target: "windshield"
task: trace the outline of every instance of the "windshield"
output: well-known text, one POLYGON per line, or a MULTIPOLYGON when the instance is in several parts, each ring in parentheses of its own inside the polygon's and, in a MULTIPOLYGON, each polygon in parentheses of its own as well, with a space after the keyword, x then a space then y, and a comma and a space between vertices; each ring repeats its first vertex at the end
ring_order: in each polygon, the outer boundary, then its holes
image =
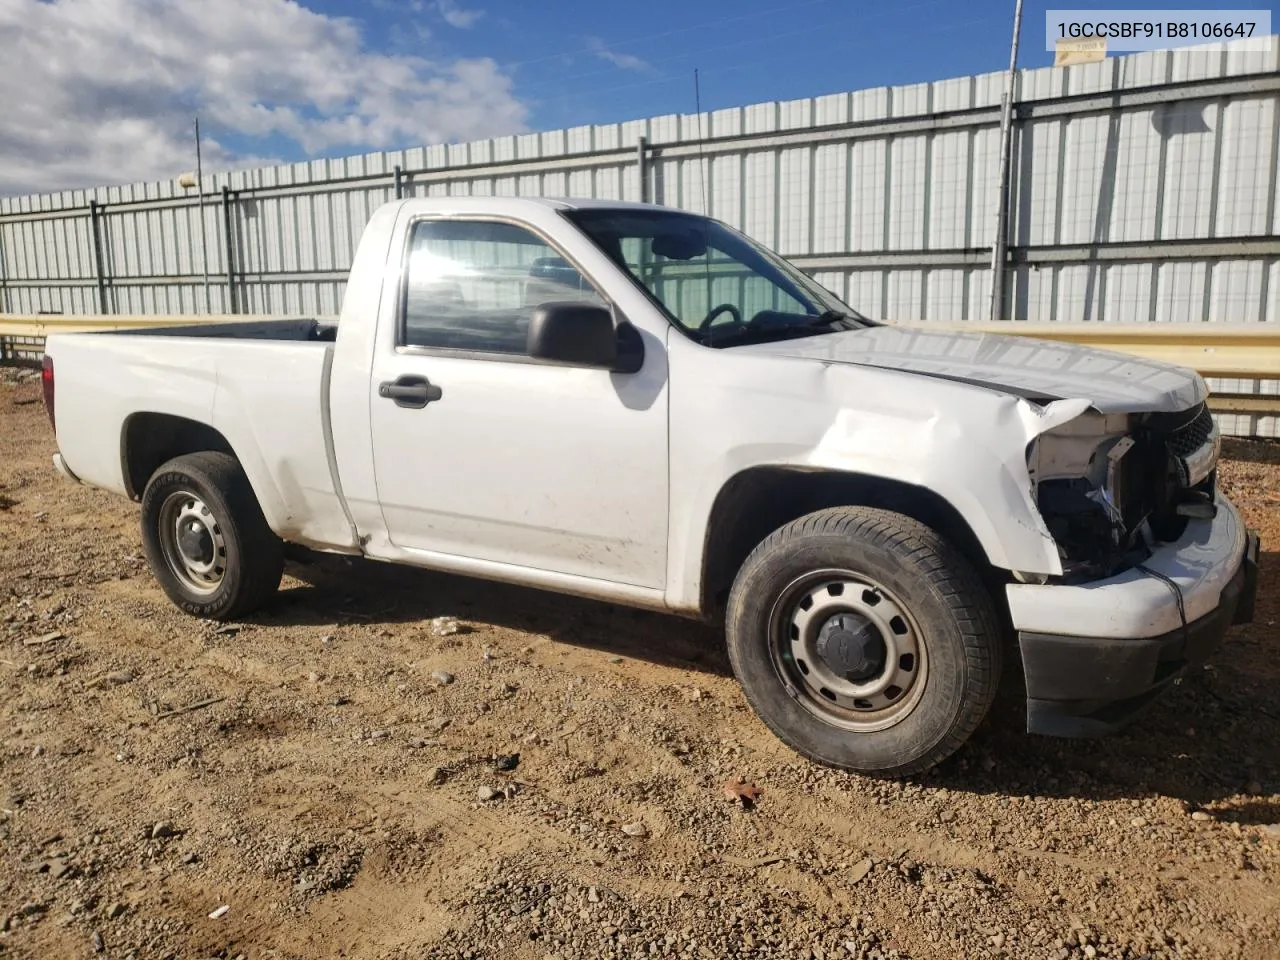
POLYGON ((637 282, 687 335, 705 345, 719 347, 806 336, 873 324, 792 265, 721 222, 698 216, 656 209, 584 209, 564 213, 637 282))

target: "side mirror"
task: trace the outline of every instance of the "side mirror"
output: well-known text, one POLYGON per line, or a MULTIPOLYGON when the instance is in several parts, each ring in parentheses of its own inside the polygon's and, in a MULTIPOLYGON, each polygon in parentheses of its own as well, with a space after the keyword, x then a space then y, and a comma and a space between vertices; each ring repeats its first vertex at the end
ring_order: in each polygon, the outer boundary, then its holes
POLYGON ((579 302, 548 302, 540 305, 533 311, 528 329, 527 350, 529 356, 562 363, 616 370, 619 365, 619 333, 615 328, 612 311, 600 306, 579 302))

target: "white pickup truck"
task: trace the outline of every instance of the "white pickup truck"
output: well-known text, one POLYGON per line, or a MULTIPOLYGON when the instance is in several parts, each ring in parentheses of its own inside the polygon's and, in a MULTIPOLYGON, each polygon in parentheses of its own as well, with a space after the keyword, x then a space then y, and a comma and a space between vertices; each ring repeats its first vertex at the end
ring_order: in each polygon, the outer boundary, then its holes
POLYGON ((1103 733, 1127 718, 1217 645, 1229 625, 1252 616, 1258 542, 1214 484, 1219 438, 1199 375, 1171 366, 1069 345, 872 323, 785 261, 719 221, 650 205, 511 197, 393 201, 372 216, 354 261, 339 322, 265 322, 49 337, 43 380, 64 475, 141 501, 143 542, 154 574, 175 604, 200 618, 237 618, 270 601, 282 575, 284 543, 500 580, 696 617, 724 616, 731 663, 757 713, 786 743, 819 762, 875 775, 904 775, 928 768, 960 747, 985 717, 1008 654, 1023 660, 1030 731, 1075 736, 1103 733))

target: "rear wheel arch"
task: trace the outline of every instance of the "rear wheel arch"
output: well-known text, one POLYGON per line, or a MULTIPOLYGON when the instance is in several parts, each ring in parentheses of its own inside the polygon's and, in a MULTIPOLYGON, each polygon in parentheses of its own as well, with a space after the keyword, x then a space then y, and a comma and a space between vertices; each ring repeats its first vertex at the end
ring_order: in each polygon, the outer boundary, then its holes
MULTIPOLYGON (((808 470, 786 466, 753 467, 732 476, 719 491, 710 513, 703 542, 700 601, 703 614, 715 617, 725 604, 734 579, 750 553, 774 531, 807 514, 833 507, 867 506, 894 511, 923 523, 952 545, 989 583, 1003 582, 1006 573, 993 567, 974 530, 956 507, 934 490, 887 478, 854 472, 808 470)), ((1004 590, 992 591, 999 604, 1004 590)))
POLYGON ((133 500, 140 500, 149 480, 162 465, 180 456, 204 452, 225 453, 235 457, 236 453, 224 435, 214 427, 185 417, 155 412, 139 412, 131 415, 126 419, 121 432, 121 455, 122 473, 126 491, 133 500))

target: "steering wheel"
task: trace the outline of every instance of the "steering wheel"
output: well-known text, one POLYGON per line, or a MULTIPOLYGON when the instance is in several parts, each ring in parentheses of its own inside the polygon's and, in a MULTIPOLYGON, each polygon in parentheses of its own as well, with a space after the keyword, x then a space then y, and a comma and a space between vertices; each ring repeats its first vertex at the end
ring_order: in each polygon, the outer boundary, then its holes
POLYGON ((723 313, 731 313, 735 325, 741 326, 743 322, 740 310, 737 306, 731 303, 722 303, 709 311, 701 322, 699 328, 700 331, 707 331, 715 320, 723 313))

